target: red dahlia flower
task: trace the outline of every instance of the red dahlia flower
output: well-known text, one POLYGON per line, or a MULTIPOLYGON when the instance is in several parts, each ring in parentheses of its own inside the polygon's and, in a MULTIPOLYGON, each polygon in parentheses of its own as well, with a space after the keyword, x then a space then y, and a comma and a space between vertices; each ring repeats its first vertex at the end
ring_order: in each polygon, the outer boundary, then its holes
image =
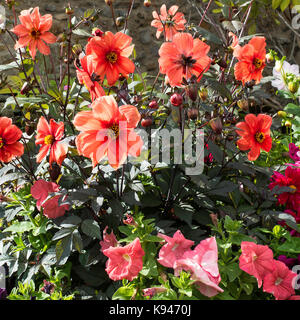
POLYGON ((50 55, 50 48, 44 43, 52 43, 56 42, 56 36, 48 31, 52 25, 52 17, 49 13, 43 16, 40 15, 38 6, 37 8, 22 11, 19 17, 21 24, 15 26, 11 31, 15 33, 19 38, 15 46, 16 50, 24 47, 28 45, 29 47, 29 51, 33 59, 35 59, 37 49, 44 55, 50 55))
POLYGON ((116 101, 112 96, 106 96, 95 99, 92 105, 92 111, 82 111, 77 114, 74 119, 74 124, 78 131, 83 131, 76 137, 76 144, 79 154, 91 159, 94 167, 107 155, 109 163, 115 170, 126 161, 128 154, 136 157, 139 156, 143 143, 141 137, 134 132, 134 128, 138 125, 141 117, 136 107, 129 105, 124 105, 118 108, 116 101))
POLYGON ((297 211, 300 209, 300 168, 296 167, 288 166, 285 171, 285 175, 275 171, 271 178, 271 182, 268 187, 272 190, 275 186, 282 187, 289 187, 291 190, 288 192, 283 192, 277 196, 278 202, 280 204, 284 204, 288 207, 286 208, 297 211))
POLYGON ((36 138, 35 144, 37 145, 41 144, 42 145, 37 156, 37 162, 41 162, 43 158, 45 158, 50 149, 50 154, 49 161, 51 167, 52 162, 56 162, 60 166, 65 158, 68 150, 67 144, 60 142, 64 134, 64 122, 57 123, 52 119, 50 119, 50 125, 46 119, 42 116, 39 120, 37 127, 38 132, 36 138))
POLYGON ((241 130, 236 130, 237 134, 242 137, 237 141, 238 148, 243 151, 250 149, 250 151, 248 154, 248 159, 251 161, 255 161, 259 157, 260 153, 260 148, 268 152, 272 149, 272 139, 270 136, 270 128, 272 123, 272 119, 269 115, 259 114, 257 117, 253 114, 248 114, 245 118, 245 122, 240 122, 235 126, 241 130))
POLYGON ((160 72, 167 75, 171 86, 181 86, 183 78, 189 80, 194 74, 199 82, 204 72, 208 70, 210 66, 211 60, 207 55, 210 49, 210 47, 199 39, 193 39, 192 35, 188 33, 177 33, 173 38, 172 42, 164 42, 159 50, 160 59, 159 60, 160 72))
POLYGON ((0 117, 0 161, 5 162, 10 162, 14 157, 21 156, 24 152, 24 148, 23 144, 18 141, 22 136, 22 132, 19 128, 12 124, 12 119, 5 117, 0 117))
POLYGON ((111 86, 119 79, 120 74, 127 78, 129 74, 134 72, 135 66, 133 62, 128 58, 131 54, 133 50, 134 45, 130 45, 132 40, 132 38, 125 34, 121 32, 114 34, 108 31, 100 37, 97 36, 90 39, 86 47, 86 54, 91 56, 94 71, 103 81, 105 76, 106 76, 108 84, 111 86))
POLYGON ((233 55, 240 61, 235 65, 234 73, 236 80, 242 81, 243 85, 247 82, 253 80, 258 84, 262 77, 262 72, 265 66, 266 54, 266 43, 264 37, 255 37, 251 39, 249 43, 242 47, 236 44, 233 55))
POLYGON ((80 84, 84 84, 90 93, 92 101, 99 97, 106 95, 103 89, 97 81, 100 80, 95 72, 94 73, 93 66, 91 56, 85 56, 82 58, 80 58, 80 62, 81 68, 78 67, 76 63, 75 64, 77 76, 78 80, 80 84))
POLYGON ((171 6, 169 10, 167 12, 166 6, 167 5, 163 4, 160 9, 160 15, 158 15, 156 11, 153 11, 152 14, 154 19, 151 23, 151 26, 157 28, 156 37, 159 38, 162 32, 165 32, 166 40, 167 41, 172 41, 174 36, 178 31, 182 31, 186 29, 184 25, 186 21, 182 12, 177 12, 178 10, 178 6, 176 5, 171 6))
POLYGON ((106 269, 105 269, 108 274, 110 279, 116 281, 124 279, 131 281, 138 276, 143 267, 143 257, 145 253, 141 246, 139 238, 136 238, 133 242, 123 247, 119 246, 114 247, 112 246, 105 250, 103 250, 103 254, 109 258, 106 264, 106 269))

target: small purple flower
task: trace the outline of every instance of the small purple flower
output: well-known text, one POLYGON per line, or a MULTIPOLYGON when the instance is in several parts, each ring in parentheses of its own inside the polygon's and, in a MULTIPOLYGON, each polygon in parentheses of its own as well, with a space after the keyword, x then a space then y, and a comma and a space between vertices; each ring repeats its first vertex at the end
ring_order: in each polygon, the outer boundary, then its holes
POLYGON ((44 285, 41 289, 41 291, 42 291, 47 294, 51 295, 53 292, 55 288, 55 285, 52 283, 48 281, 44 280, 43 279, 44 285))
POLYGON ((72 88, 70 86, 66 85, 65 84, 64 89, 66 91, 69 89, 67 88, 72 88))
POLYGON ((0 300, 5 300, 8 294, 7 293, 6 289, 0 288, 0 300))
POLYGON ((289 155, 292 160, 296 161, 300 161, 300 151, 299 147, 297 147, 294 143, 290 143, 289 146, 289 155))

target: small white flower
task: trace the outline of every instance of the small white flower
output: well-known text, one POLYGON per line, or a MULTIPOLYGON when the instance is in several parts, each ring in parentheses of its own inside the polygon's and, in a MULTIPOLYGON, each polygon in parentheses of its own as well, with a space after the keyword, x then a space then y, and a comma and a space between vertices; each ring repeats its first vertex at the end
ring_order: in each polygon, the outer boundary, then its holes
POLYGON ((272 81, 272 86, 275 87, 279 90, 281 90, 288 89, 288 85, 286 81, 286 78, 288 74, 293 75, 296 77, 300 77, 299 68, 299 66, 295 64, 291 65, 286 61, 284 61, 281 68, 280 67, 278 71, 279 64, 273 68, 273 77, 276 79, 272 81))

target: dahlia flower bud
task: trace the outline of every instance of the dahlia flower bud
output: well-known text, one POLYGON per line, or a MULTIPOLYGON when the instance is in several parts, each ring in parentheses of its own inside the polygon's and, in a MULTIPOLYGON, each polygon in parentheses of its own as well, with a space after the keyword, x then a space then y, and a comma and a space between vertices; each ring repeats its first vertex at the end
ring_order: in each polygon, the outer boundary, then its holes
POLYGON ((208 97, 208 90, 206 88, 202 88, 199 92, 199 96, 202 101, 206 101, 208 97))
POLYGON ((237 103, 238 107, 244 111, 247 111, 249 109, 249 105, 248 100, 244 99, 240 99, 242 100, 238 100, 237 103))
POLYGON ((146 7, 150 7, 151 5, 151 1, 149 0, 145 0, 144 3, 145 8, 146 7))
POLYGON ((218 117, 216 118, 214 118, 209 121, 209 124, 214 132, 217 134, 221 134, 222 132, 223 127, 221 119, 218 117))
POLYGON ((111 6, 114 2, 114 0, 105 0, 105 3, 109 6, 111 6))
POLYGON ((158 109, 158 104, 156 100, 152 100, 149 104, 149 108, 154 109, 158 109))
POLYGON ((75 12, 74 11, 70 6, 69 4, 69 6, 65 8, 65 12, 67 15, 71 15, 75 12))
POLYGON ((288 119, 285 123, 286 128, 287 127, 291 127, 292 125, 292 124, 288 119))
POLYGON ((97 28, 93 28, 92 30, 92 34, 93 36, 97 36, 101 37, 104 33, 101 29, 97 28))
POLYGON ((76 56, 79 56, 83 51, 82 46, 79 44, 75 44, 74 46, 73 44, 72 51, 76 56))
POLYGON ((25 82, 22 87, 20 91, 21 94, 24 95, 28 93, 30 91, 31 87, 30 83, 29 82, 25 82))
POLYGON ((60 166, 55 163, 53 163, 51 168, 49 168, 49 172, 51 180, 51 181, 56 182, 61 172, 60 166))
POLYGON ((141 120, 141 125, 144 127, 148 127, 152 125, 153 121, 150 117, 148 117, 141 120))
POLYGON ((123 26, 125 22, 125 17, 121 16, 119 17, 117 17, 116 20, 116 25, 119 27, 123 26))
POLYGON ((192 101, 196 101, 197 99, 198 88, 197 85, 193 84, 186 87, 186 93, 188 96, 192 101))
POLYGON ((170 97, 170 101, 173 106, 178 106, 182 105, 183 99, 182 95, 177 93, 175 93, 170 97))
POLYGON ((189 108, 187 112, 188 118, 191 120, 196 120, 198 116, 199 112, 197 108, 189 108))

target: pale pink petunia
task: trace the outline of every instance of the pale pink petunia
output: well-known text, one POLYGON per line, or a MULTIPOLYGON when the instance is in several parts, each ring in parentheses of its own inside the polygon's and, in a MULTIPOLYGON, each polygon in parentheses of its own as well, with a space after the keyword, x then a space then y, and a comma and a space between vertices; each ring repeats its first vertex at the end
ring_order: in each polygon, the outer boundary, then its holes
POLYGON ((174 233, 173 238, 167 236, 159 233, 158 236, 164 239, 167 243, 160 249, 159 254, 159 258, 157 261, 161 264, 166 267, 173 267, 176 260, 180 259, 186 251, 190 249, 194 242, 185 238, 182 234, 180 230, 177 230, 175 234, 174 233))
POLYGON ((223 291, 218 285, 221 280, 218 267, 218 252, 217 245, 215 237, 211 237, 202 241, 196 246, 194 250, 186 251, 182 258, 176 261, 174 265, 175 275, 179 275, 181 270, 190 271, 191 273, 191 279, 195 281, 196 286, 202 294, 208 297, 214 296, 223 291))

